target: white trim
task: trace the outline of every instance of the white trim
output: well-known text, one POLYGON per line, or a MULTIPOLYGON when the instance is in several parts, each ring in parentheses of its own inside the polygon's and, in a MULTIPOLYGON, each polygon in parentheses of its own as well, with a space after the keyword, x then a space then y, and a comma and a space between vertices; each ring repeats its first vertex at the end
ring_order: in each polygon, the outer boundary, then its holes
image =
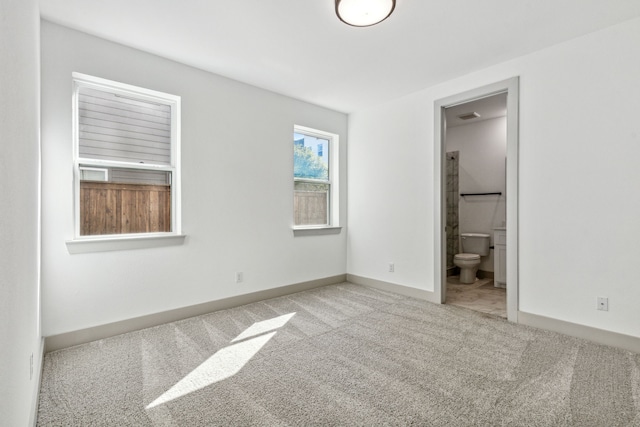
POLYGON ((507 246, 507 311, 508 321, 518 322, 518 166, 519 80, 518 76, 509 79, 434 101, 434 145, 435 149, 434 162, 434 192, 435 196, 434 229, 435 252, 434 265, 434 290, 438 301, 443 304, 446 299, 446 277, 444 273, 446 269, 446 243, 444 235, 444 219, 446 216, 445 193, 442 189, 442 184, 445 180, 444 151, 446 123, 443 109, 501 93, 507 93, 507 165, 506 176, 507 186, 506 190, 507 246))
MULTIPOLYGON (((640 354, 640 337, 633 336, 605 330, 525 312, 519 311, 518 316, 519 324, 546 330, 590 341, 595 343, 619 348, 640 354)), ((436 293, 420 289, 350 274, 346 274, 346 278, 348 282, 394 293, 435 303, 439 303, 436 293)))
POLYGON ((370 287, 377 289, 395 293, 414 298, 425 300, 434 303, 439 303, 434 292, 426 290, 388 282, 366 277, 351 274, 347 274, 347 282, 370 287))
POLYGON ((122 169, 150 170, 157 171, 167 171, 171 172, 174 168, 172 166, 149 164, 138 164, 127 162, 100 159, 76 158, 78 165, 85 165, 90 164, 99 168, 104 167, 122 169))
POLYGON ((151 102, 162 104, 175 103, 180 103, 180 96, 170 94, 124 83, 114 81, 93 76, 77 72, 72 72, 73 80, 86 86, 101 90, 107 89, 112 92, 125 96, 131 97, 131 93, 135 93, 137 98, 139 97, 151 102))
MULTIPOLYGON (((171 173, 171 231, 168 235, 184 238, 182 234, 181 205, 181 97, 179 96, 83 74, 73 71, 72 76, 73 83, 72 102, 72 133, 74 176, 73 210, 74 214, 74 240, 66 243, 70 253, 78 253, 71 247, 109 247, 109 249, 93 249, 89 252, 108 250, 118 250, 112 242, 117 239, 123 239, 122 249, 133 249, 129 235, 90 236, 94 245, 87 245, 85 237, 80 235, 80 178, 79 174, 80 166, 109 166, 122 168, 166 171, 171 173), (80 87, 88 87, 112 93, 126 97, 171 106, 171 165, 140 164, 128 162, 81 158, 79 154, 79 140, 78 93, 80 87), (103 241, 108 241, 109 245, 99 244, 103 241), (75 241, 82 242, 81 245, 74 245, 75 241)), ((155 235, 147 234, 145 236, 159 241, 155 235)), ((143 241, 136 237, 137 242, 143 241)), ((162 239, 168 238, 163 234, 162 239)))
POLYGON ((521 324, 542 329, 548 330, 586 340, 600 344, 619 348, 640 354, 640 337, 633 336, 605 330, 552 318, 520 311, 518 318, 521 324))
POLYGON ((29 424, 34 427, 37 425, 39 403, 43 369, 44 368, 45 346, 46 342, 44 337, 41 337, 37 357, 37 365, 34 365, 33 370, 34 378, 32 378, 33 385, 32 386, 34 389, 32 395, 30 422, 29 424))
POLYGON ((507 257, 506 265, 507 269, 507 310, 508 320, 518 323, 519 295, 519 198, 518 192, 519 181, 519 77, 514 77, 506 82, 508 96, 507 97, 507 156, 506 179, 506 197, 507 257))
POLYGON ((337 234, 341 234, 342 227, 323 226, 311 227, 297 226, 293 228, 294 237, 295 236, 322 235, 337 234))
POLYGON ((66 242, 67 249, 70 254, 75 254, 99 252, 122 250, 127 250, 181 245, 184 243, 186 236, 181 234, 165 233, 148 233, 143 234, 126 234, 107 236, 92 237, 92 236, 73 239, 66 242))

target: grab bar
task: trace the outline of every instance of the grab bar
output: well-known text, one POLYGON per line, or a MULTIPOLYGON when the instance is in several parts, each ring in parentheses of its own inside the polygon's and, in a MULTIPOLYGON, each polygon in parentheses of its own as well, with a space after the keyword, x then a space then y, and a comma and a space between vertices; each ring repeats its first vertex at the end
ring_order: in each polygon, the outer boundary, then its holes
POLYGON ((487 192, 485 193, 461 193, 460 196, 462 197, 469 196, 473 196, 492 195, 502 195, 502 192, 487 192))

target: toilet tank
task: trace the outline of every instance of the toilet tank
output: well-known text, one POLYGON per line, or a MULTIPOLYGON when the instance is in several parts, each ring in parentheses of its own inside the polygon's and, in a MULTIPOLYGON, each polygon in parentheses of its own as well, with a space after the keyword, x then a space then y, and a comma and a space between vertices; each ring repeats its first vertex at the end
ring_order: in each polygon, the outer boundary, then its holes
POLYGON ((470 253, 477 254, 483 256, 489 255, 490 238, 490 234, 476 233, 461 233, 461 245, 463 253, 470 253))

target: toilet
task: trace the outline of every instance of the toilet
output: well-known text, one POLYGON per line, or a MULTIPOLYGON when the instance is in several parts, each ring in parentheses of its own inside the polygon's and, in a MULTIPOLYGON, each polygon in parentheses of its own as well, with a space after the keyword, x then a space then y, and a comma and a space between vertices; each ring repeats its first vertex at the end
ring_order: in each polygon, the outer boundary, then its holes
POLYGON ((453 261, 456 266, 460 268, 460 282, 466 284, 471 284, 475 282, 478 268, 481 262, 481 256, 485 256, 489 255, 490 235, 481 233, 461 233, 461 248, 463 252, 455 255, 453 261))

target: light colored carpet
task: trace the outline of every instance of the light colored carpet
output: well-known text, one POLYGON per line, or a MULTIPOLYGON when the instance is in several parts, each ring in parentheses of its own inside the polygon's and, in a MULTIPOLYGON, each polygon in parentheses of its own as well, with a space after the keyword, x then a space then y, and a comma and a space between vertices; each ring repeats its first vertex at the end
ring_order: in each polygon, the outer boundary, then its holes
POLYGON ((549 332, 512 324, 499 318, 452 306, 442 306, 357 285, 344 283, 239 307, 123 335, 47 354, 45 358, 38 421, 39 426, 277 426, 350 425, 482 426, 640 426, 640 355, 549 332))

